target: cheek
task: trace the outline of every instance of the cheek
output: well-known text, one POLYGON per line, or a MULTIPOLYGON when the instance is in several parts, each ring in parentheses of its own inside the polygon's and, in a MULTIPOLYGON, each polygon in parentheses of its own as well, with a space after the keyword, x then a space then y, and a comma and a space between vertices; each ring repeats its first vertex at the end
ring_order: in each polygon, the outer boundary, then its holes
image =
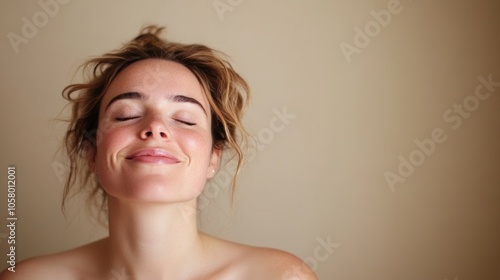
POLYGON ((191 132, 179 134, 178 138, 178 142, 186 153, 192 157, 201 159, 205 157, 207 158, 206 160, 208 161, 208 157, 211 153, 212 149, 212 143, 211 136, 205 132, 196 132, 191 132))
POLYGON ((96 162, 97 176, 106 193, 111 194, 116 194, 116 190, 115 188, 116 184, 120 182, 120 177, 119 166, 117 165, 118 155, 121 149, 127 145, 130 141, 130 134, 126 129, 117 127, 113 128, 109 127, 106 129, 102 129, 97 136, 96 162))
POLYGON ((128 140, 130 134, 126 132, 126 130, 122 128, 109 128, 100 130, 100 133, 97 134, 97 154, 98 158, 104 159, 106 157, 110 154, 116 153, 128 140))

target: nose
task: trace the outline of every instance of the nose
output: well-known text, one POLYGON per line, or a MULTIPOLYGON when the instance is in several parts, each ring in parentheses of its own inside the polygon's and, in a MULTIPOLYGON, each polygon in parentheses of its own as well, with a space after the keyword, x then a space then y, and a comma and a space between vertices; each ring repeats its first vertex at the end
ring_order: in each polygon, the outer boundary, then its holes
POLYGON ((169 132, 165 122, 161 116, 154 116, 146 123, 140 133, 140 138, 144 140, 149 139, 166 139, 170 138, 170 132, 169 132))

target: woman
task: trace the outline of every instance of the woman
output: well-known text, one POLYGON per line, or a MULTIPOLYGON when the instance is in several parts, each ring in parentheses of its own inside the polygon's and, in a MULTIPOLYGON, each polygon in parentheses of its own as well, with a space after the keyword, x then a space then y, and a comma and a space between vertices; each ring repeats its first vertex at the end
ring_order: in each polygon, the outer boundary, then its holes
POLYGON ((222 240, 197 231, 196 201, 208 179, 212 178, 217 171, 222 152, 233 151, 238 161, 232 187, 244 158, 239 139, 244 139, 245 133, 241 123, 242 112, 247 103, 248 85, 216 51, 201 45, 187 45, 164 41, 158 37, 162 28, 151 26, 144 29, 141 34, 118 50, 90 60, 84 69, 92 68, 88 82, 67 86, 62 93, 73 105, 72 117, 65 139, 72 170, 65 186, 64 198, 78 185, 80 190, 88 190, 93 201, 99 200, 99 209, 108 217, 109 237, 63 253, 29 259, 17 265, 15 273, 4 271, 0 279, 20 279, 207 279, 317 279, 313 272, 297 257, 279 250, 253 247, 222 240))

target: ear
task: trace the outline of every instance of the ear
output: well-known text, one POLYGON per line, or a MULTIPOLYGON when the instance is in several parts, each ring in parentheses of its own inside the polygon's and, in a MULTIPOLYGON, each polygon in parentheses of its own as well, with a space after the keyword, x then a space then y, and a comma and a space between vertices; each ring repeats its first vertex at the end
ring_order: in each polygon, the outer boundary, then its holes
POLYGON ((96 156, 96 147, 87 142, 86 141, 85 148, 87 154, 86 155, 88 166, 90 171, 95 174, 97 173, 96 156))
POLYGON ((209 165, 207 171, 207 179, 213 178, 218 169, 220 160, 221 150, 220 148, 214 147, 213 148, 211 154, 209 165))

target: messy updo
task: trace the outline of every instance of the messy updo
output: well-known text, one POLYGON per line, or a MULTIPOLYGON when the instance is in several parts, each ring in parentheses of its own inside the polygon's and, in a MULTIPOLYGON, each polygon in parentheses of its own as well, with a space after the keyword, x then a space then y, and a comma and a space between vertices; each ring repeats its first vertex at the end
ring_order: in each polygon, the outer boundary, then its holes
POLYGON ((84 83, 72 84, 64 88, 62 93, 64 98, 69 101, 72 106, 72 112, 65 138, 65 146, 69 161, 69 174, 65 183, 62 205, 63 209, 69 194, 84 191, 89 194, 89 198, 101 213, 107 211, 107 195, 96 177, 89 168, 87 155, 90 150, 99 147, 96 141, 99 130, 98 125, 99 109, 103 97, 113 79, 124 69, 135 62, 146 59, 163 59, 181 64, 190 70, 196 77, 202 86, 211 108, 211 113, 213 148, 221 150, 232 150, 237 161, 236 169, 230 185, 232 194, 235 188, 236 180, 244 159, 244 154, 242 148, 245 144, 247 134, 241 122, 242 114, 248 102, 249 94, 249 87, 245 80, 233 69, 225 55, 204 45, 196 44, 184 44, 167 41, 159 37, 163 27, 153 26, 144 27, 139 35, 119 49, 94 58, 83 64, 81 68, 86 77, 84 83))

